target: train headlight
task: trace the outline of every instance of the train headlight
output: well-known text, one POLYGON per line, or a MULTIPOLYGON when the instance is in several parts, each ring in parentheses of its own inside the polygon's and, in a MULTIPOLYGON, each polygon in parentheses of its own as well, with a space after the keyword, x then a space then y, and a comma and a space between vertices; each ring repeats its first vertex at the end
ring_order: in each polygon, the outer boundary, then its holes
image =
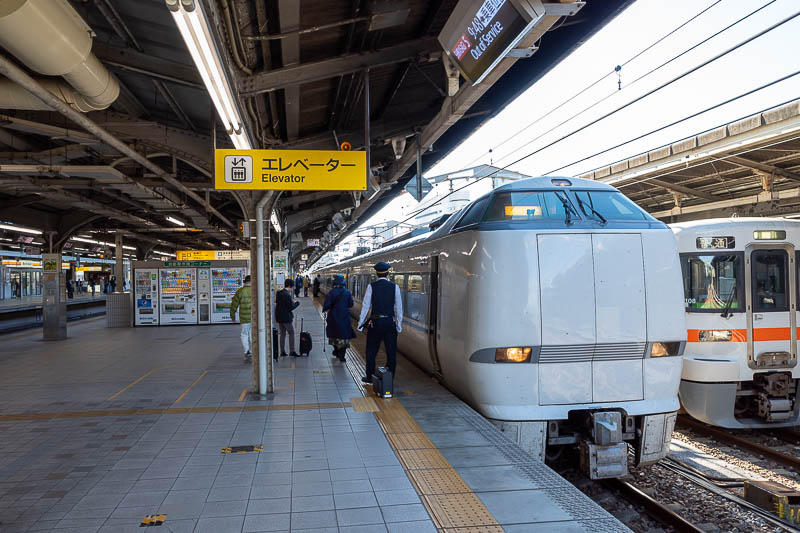
POLYGON ((500 348, 496 349, 495 358, 495 362, 506 363, 522 363, 530 361, 532 349, 529 347, 511 347, 507 348, 500 348))
POLYGON ((680 354, 681 342, 653 342, 650 351, 650 357, 655 357, 676 356, 680 354))
POLYGON ((698 334, 699 341, 718 342, 726 342, 732 340, 732 331, 728 330, 701 330, 698 334))

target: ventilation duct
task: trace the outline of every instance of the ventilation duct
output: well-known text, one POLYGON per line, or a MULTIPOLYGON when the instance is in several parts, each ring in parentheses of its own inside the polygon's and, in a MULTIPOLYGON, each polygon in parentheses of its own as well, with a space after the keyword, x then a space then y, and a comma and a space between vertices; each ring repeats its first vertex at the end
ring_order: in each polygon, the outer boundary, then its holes
MULTIPOLYGON (((106 109, 115 101, 119 94, 119 83, 91 51, 92 43, 92 32, 74 9, 64 0, 0 0, 0 45, 35 72, 48 76, 62 76, 66 83, 59 80, 47 79, 36 80, 50 92, 81 112, 106 109)), ((37 110, 50 108, 10 80, 0 80, 0 108, 37 110)))

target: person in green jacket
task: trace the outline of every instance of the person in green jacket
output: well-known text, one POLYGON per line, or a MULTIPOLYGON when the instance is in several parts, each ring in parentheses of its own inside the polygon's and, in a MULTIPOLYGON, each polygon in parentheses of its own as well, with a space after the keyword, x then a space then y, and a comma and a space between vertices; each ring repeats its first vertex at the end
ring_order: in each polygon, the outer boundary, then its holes
POLYGON ((232 321, 236 323, 236 311, 239 310, 239 322, 241 325, 241 341, 245 352, 244 357, 244 364, 252 362, 251 341, 251 278, 248 274, 243 281, 244 285, 237 290, 231 302, 230 315, 232 321))

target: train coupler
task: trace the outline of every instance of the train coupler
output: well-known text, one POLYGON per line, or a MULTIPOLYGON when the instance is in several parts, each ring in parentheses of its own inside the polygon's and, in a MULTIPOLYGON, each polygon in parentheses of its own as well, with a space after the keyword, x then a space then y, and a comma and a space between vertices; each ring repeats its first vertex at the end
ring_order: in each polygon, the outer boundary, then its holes
POLYGON ((793 381, 789 373, 764 373, 754 375, 754 385, 759 391, 756 398, 757 412, 759 417, 769 422, 781 422, 790 419, 794 413, 794 400, 791 396, 791 385, 793 381))
POLYGON ((622 413, 615 411, 604 411, 591 414, 592 435, 594 442, 583 441, 579 444, 580 454, 580 461, 582 469, 591 479, 601 479, 622 477, 628 474, 628 446, 623 440, 624 429, 622 413))

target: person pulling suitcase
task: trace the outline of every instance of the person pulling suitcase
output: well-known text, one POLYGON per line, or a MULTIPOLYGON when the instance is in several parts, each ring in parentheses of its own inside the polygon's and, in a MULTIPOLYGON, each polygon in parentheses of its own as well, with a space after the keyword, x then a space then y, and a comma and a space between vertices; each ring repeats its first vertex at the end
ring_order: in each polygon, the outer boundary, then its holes
POLYGON ((363 301, 358 330, 362 331, 367 327, 366 358, 366 374, 361 381, 366 384, 372 384, 376 363, 376 357, 382 340, 383 341, 387 357, 387 367, 394 376, 396 368, 396 356, 397 336, 402 330, 402 322, 403 314, 402 297, 399 287, 387 279, 391 267, 388 263, 380 262, 373 266, 379 279, 368 285, 363 301))

